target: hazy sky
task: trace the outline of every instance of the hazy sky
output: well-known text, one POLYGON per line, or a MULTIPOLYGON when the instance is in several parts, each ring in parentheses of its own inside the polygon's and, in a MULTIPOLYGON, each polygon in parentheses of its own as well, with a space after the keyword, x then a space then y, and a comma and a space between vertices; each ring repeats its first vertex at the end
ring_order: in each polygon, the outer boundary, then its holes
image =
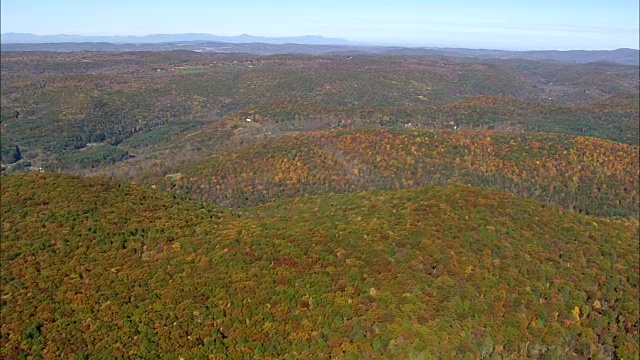
POLYGON ((26 32, 40 35, 61 34, 98 35, 143 35, 157 33, 209 33, 219 35, 291 36, 314 35, 343 38, 354 41, 386 44, 527 50, 532 49, 613 49, 622 47, 639 48, 639 0, 505 0, 473 1, 437 0, 305 1, 282 0, 260 1, 236 0, 217 1, 191 0, 172 1, 158 0, 113 0, 109 1, 83 0, 1 0, 1 32, 26 32))

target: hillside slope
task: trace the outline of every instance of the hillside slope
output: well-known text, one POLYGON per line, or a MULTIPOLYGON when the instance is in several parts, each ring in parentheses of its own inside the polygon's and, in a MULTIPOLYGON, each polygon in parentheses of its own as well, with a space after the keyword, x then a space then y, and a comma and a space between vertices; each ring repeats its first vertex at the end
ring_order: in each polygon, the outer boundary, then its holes
POLYGON ((469 127, 565 132, 633 143, 638 141, 638 111, 614 109, 597 112, 582 106, 608 98, 638 99, 638 67, 612 64, 561 64, 531 61, 499 63, 405 56, 276 55, 206 54, 187 51, 145 52, 132 51, 120 53, 87 53, 1 52, 1 119, 3 163, 10 158, 11 149, 19 146, 26 161, 49 170, 72 170, 102 167, 137 154, 139 147, 167 140, 178 134, 212 124, 223 118, 251 115, 271 119, 281 131, 316 129, 370 122, 383 125, 413 123, 435 128, 452 127, 456 122, 469 127))
POLYGON ((418 126, 433 129, 488 129, 554 132, 596 137, 636 145, 640 142, 640 99, 636 97, 607 98, 593 103, 576 105, 559 105, 502 96, 477 95, 443 105, 425 106, 385 106, 353 107, 327 106, 312 102, 280 101, 266 102, 250 106, 235 114, 234 118, 241 120, 252 119, 268 126, 270 131, 292 131, 326 129, 338 127, 352 127, 360 125, 374 125, 391 126, 395 125, 418 126))
POLYGON ((56 174, 2 176, 2 294, 1 357, 14 359, 26 353, 34 358, 190 358, 197 359, 390 358, 568 358, 633 358, 638 356, 638 221, 589 217, 498 192, 453 185, 403 190, 300 198, 257 208, 241 216, 147 189, 100 180, 56 174))
POLYGON ((375 189, 392 189, 450 183, 459 183, 504 191, 590 214, 638 216, 639 152, 637 147, 592 138, 555 134, 514 132, 454 130, 440 131, 372 128, 368 129, 320 131, 283 136, 208 157, 191 166, 185 165, 173 169, 179 172, 167 175, 160 164, 137 178, 162 188, 232 207, 242 207, 269 202, 277 199, 312 194, 339 193, 375 189))

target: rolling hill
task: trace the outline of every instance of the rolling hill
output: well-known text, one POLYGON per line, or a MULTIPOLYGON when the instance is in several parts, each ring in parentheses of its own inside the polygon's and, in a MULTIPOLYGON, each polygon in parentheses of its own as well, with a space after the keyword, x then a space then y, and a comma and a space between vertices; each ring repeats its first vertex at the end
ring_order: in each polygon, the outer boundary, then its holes
POLYGON ((282 201, 237 213, 130 184, 58 174, 2 175, 2 317, 0 354, 4 358, 209 358, 218 359, 347 358, 506 358, 634 358, 638 356, 638 220, 587 216, 499 192, 457 185, 304 197, 282 201))
POLYGON ((315 194, 355 192, 364 190, 409 188, 435 184, 459 183, 507 192, 589 214, 631 216, 638 216, 639 158, 638 147, 592 138, 558 134, 462 130, 441 130, 368 128, 364 129, 340 129, 283 135, 207 156, 188 158, 198 145, 187 139, 193 148, 182 156, 183 161, 156 159, 139 159, 102 173, 119 178, 129 178, 178 193, 230 207, 238 208, 271 202, 278 199, 315 194))
POLYGON ((359 124, 396 125, 416 124, 433 129, 452 127, 559 132, 592 136, 634 144, 638 144, 638 67, 612 64, 562 64, 540 61, 473 61, 413 56, 338 56, 205 54, 185 51, 164 52, 77 53, 2 52, 1 83, 2 89, 1 118, 3 163, 15 158, 12 152, 18 145, 25 161, 19 166, 68 171, 106 166, 138 154, 141 147, 172 140, 178 135, 190 131, 213 130, 220 119, 260 118, 274 124, 268 131, 272 133, 354 126, 359 124))
POLYGON ((189 43, 184 48, 215 46, 207 51, 247 49, 264 54, 276 49, 335 53, 311 55, 261 55, 174 50, 181 44, 48 44, 65 50, 117 48, 125 52, 19 52, 2 49, 0 75, 1 225, 0 260, 0 358, 13 359, 394 359, 628 359, 640 357, 639 331, 640 102, 637 51, 529 53, 523 59, 506 52, 452 49, 362 48, 378 54, 353 53, 339 46, 189 43), (608 60, 635 57, 635 65, 616 64, 608 60), (133 51, 160 47, 170 51, 133 51))

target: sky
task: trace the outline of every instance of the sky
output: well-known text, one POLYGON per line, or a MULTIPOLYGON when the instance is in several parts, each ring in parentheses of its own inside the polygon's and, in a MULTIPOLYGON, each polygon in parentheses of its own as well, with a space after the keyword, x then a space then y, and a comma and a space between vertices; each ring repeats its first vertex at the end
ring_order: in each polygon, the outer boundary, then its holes
POLYGON ((39 35, 69 34, 84 35, 131 35, 201 33, 229 36, 244 34, 269 37, 315 35, 344 38, 351 41, 385 45, 401 45, 435 47, 457 47, 514 50, 606 50, 624 47, 639 49, 639 0, 487 0, 403 0, 305 1, 281 0, 259 1, 237 0, 216 1, 194 0, 169 1, 165 0, 116 0, 106 1, 66 0, 0 0, 1 32, 33 33, 39 35))

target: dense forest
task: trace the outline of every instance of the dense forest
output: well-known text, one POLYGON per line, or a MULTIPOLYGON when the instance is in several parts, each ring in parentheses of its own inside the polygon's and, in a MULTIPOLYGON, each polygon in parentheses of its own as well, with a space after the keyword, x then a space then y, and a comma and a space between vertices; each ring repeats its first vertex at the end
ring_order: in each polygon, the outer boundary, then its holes
POLYGON ((375 129, 318 131, 280 137, 233 151, 216 154, 176 173, 165 174, 170 168, 157 167, 142 180, 164 189, 236 208, 264 203, 285 197, 295 197, 312 194, 351 192, 376 189, 394 189, 439 184, 457 183, 499 190, 557 205, 588 214, 628 216, 638 216, 639 160, 638 147, 598 139, 556 134, 455 130, 444 131, 406 130, 375 129))
MULTIPOLYGON (((482 129, 557 132, 596 137, 638 145, 638 106, 639 70, 635 66, 606 63, 569 64, 561 62, 513 60, 497 62, 450 58, 429 58, 417 56, 341 56, 208 54, 185 51, 164 52, 80 53, 1 52, 2 120, 2 159, 5 167, 12 162, 12 150, 18 145, 28 166, 50 170, 76 171, 99 168, 145 153, 145 147, 173 141, 175 137, 226 121, 252 119, 265 127, 264 132, 272 134, 339 127, 380 126, 419 126, 431 129, 482 129)), ((256 136, 247 136, 246 141, 254 141, 256 136)))
POLYGON ((2 357, 15 358, 22 354, 35 358, 222 358, 469 358, 633 358, 638 356, 638 220, 632 219, 591 217, 495 191, 456 185, 338 195, 313 196, 287 200, 237 213, 133 185, 55 174, 36 174, 2 177, 2 357))
POLYGON ((632 359, 639 358, 640 206, 640 69, 620 64, 401 55, 257 55, 182 51, 74 52, 1 52, 1 117, 0 358, 13 359, 632 359))

